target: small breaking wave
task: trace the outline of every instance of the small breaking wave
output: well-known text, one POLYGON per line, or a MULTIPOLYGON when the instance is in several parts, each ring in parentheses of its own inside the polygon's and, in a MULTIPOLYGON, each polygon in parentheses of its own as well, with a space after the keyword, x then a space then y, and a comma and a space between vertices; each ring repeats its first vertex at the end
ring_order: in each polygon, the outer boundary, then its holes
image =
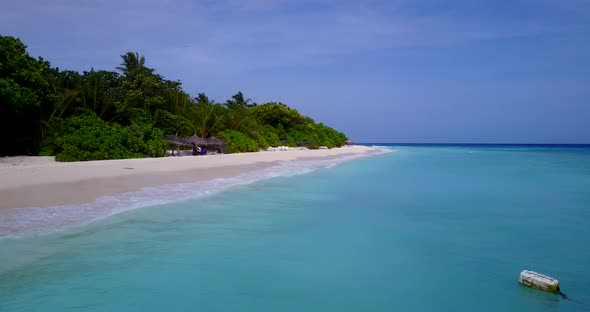
POLYGON ((376 153, 384 153, 391 152, 396 147, 392 146, 375 145, 371 145, 372 148, 374 148, 382 150, 382 151, 376 153))

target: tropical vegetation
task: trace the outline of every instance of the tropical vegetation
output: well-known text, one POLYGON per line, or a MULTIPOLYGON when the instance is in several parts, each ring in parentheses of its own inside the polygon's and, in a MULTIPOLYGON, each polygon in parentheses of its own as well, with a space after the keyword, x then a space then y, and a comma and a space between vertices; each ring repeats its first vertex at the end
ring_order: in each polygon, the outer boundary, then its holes
POLYGON ((81 72, 56 68, 42 58, 35 59, 28 54, 26 47, 19 39, 8 36, 0 36, 0 143, 0 156, 13 155, 52 155, 61 161, 70 161, 163 156, 165 151, 164 137, 177 135, 181 137, 195 135, 204 138, 219 137, 228 143, 228 152, 252 152, 272 146, 283 145, 294 146, 304 144, 310 148, 343 146, 347 138, 344 134, 301 114, 296 110, 281 103, 272 102, 261 104, 254 103, 239 92, 223 103, 216 102, 203 93, 193 97, 183 89, 181 82, 168 80, 146 65, 145 58, 137 53, 129 52, 121 56, 122 64, 113 71, 92 69, 81 72))

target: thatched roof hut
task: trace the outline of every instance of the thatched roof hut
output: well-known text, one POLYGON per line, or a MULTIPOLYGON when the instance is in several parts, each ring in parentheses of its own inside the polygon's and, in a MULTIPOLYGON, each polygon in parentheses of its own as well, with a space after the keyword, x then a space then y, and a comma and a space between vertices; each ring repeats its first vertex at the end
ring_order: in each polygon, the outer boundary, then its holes
POLYGON ((199 147, 201 148, 205 148, 209 151, 215 151, 221 153, 226 153, 226 142, 218 138, 213 137, 205 139, 199 137, 195 135, 187 138, 180 138, 176 135, 172 137, 165 138, 164 141, 175 144, 185 146, 189 146, 195 148, 199 147))
POLYGON ((309 141, 297 141, 296 144, 298 147, 309 147, 315 144, 313 143, 315 142, 307 140, 309 141))
POLYGON ((211 137, 206 139, 206 148, 209 150, 218 151, 222 153, 226 153, 226 147, 227 143, 224 141, 218 138, 214 137, 211 137))
POLYGON ((185 145, 190 145, 199 146, 204 145, 207 143, 206 140, 195 135, 192 136, 187 138, 177 138, 177 141, 185 145))

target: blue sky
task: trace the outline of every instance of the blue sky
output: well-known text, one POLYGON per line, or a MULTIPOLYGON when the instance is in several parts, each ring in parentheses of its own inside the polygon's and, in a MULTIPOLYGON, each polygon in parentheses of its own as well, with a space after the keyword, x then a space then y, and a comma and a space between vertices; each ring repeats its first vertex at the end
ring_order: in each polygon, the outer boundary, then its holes
POLYGON ((316 119, 343 131, 355 140, 363 142, 437 142, 590 143, 590 0, 439 1, 435 0, 414 1, 404 0, 377 1, 237 0, 198 1, 178 0, 120 0, 114 1, 65 0, 43 1, 3 1, 0 5, 0 33, 21 38, 34 56, 41 56, 62 69, 87 70, 91 68, 113 70, 120 62, 120 55, 127 51, 136 51, 146 56, 147 64, 169 79, 182 81, 185 89, 193 95, 203 92, 218 101, 224 101, 239 90, 256 102, 281 101, 316 119))

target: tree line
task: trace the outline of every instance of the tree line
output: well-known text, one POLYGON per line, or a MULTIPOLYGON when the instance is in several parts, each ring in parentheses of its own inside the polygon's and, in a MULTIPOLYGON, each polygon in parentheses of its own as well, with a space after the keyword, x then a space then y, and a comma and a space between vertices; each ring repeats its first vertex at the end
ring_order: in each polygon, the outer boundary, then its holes
POLYGON ((0 36, 0 156, 15 155, 35 155, 56 156, 56 160, 67 161, 109 159, 164 156, 167 147, 162 138, 175 135, 182 137, 196 135, 203 138, 215 136, 227 142, 228 152, 252 152, 272 146, 283 145, 295 146, 299 142, 305 142, 310 148, 343 146, 347 139, 344 134, 301 114, 296 110, 281 103, 272 102, 261 104, 254 103, 239 92, 223 103, 216 102, 203 93, 193 97, 182 88, 182 82, 167 80, 145 64, 145 58, 137 53, 129 52, 121 56, 122 64, 113 71, 92 69, 80 72, 52 67, 50 63, 42 58, 35 59, 28 54, 25 44, 20 39, 9 36, 0 36))

